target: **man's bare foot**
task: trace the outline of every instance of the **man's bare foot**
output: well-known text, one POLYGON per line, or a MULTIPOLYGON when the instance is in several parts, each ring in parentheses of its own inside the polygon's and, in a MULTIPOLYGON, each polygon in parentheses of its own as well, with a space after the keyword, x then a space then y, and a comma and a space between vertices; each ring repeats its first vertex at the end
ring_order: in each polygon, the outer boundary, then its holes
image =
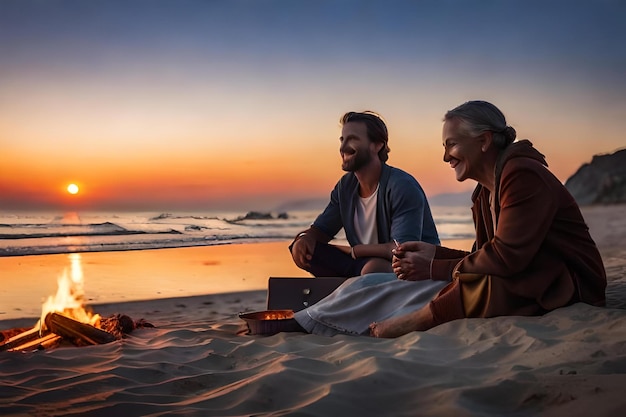
POLYGON ((401 336, 414 331, 424 331, 434 327, 433 317, 429 306, 428 305, 420 309, 402 316, 394 317, 383 321, 379 323, 374 322, 369 326, 371 336, 381 338, 393 338, 401 336))

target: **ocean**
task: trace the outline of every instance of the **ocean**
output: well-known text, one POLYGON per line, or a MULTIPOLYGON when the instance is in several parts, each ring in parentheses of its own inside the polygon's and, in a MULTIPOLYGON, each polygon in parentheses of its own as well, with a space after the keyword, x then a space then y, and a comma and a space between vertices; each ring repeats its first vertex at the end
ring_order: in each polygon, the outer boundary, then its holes
MULTIPOLYGON (((297 233, 310 225, 321 210, 296 210, 283 212, 178 212, 174 213, 154 212, 0 212, 0 256, 11 256, 87 252, 118 251, 265 242, 292 239, 297 233)), ((474 231, 469 207, 447 206, 431 206, 441 240, 454 239, 473 239, 474 231)), ((345 242, 345 236, 340 232, 335 239, 337 243, 345 242)))

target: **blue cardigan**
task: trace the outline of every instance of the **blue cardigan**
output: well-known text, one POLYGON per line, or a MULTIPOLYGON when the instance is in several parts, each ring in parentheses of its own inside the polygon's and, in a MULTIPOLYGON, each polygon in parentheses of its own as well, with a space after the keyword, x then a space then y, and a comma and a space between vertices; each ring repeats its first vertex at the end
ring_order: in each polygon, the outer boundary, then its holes
MULTIPOLYGON (((377 226, 379 243, 387 243, 395 239, 399 242, 414 241, 422 241, 434 244, 440 244, 439 238, 425 194, 416 179, 408 173, 399 169, 383 163, 381 173, 377 201, 377 226)), ((334 237, 343 227, 350 246, 361 244, 358 240, 354 225, 355 208, 359 197, 358 192, 358 181, 354 173, 350 172, 342 176, 332 191, 330 197, 330 201, 325 209, 316 219, 312 225, 330 237, 334 237)))

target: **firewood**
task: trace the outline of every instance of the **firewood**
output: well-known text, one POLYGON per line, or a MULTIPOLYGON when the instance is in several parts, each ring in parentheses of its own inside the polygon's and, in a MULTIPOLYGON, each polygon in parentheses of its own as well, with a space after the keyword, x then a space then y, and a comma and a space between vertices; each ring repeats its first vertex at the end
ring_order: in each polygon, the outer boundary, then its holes
POLYGON ((53 312, 47 315, 45 319, 46 327, 52 332, 70 340, 79 345, 84 344, 92 345, 109 343, 116 340, 115 336, 88 324, 82 323, 59 313, 53 312))
POLYGON ((27 331, 31 330, 31 327, 22 327, 20 328, 14 328, 2 330, 0 330, 0 344, 12 337, 27 331))
POLYGON ((50 333, 44 336, 24 343, 20 345, 14 347, 8 350, 9 351, 39 350, 48 348, 56 344, 61 341, 62 337, 53 333, 50 333))
POLYGON ((32 340, 36 339, 40 337, 39 326, 35 326, 35 327, 17 334, 3 341, 0 345, 0 351, 10 350, 17 346, 24 344, 32 340))

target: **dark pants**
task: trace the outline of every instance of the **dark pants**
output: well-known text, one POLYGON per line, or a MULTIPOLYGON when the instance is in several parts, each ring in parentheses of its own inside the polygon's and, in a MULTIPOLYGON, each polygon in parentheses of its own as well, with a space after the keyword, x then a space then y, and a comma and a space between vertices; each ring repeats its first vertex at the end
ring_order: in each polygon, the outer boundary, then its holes
POLYGON ((345 253, 333 246, 325 243, 317 242, 315 248, 312 259, 310 262, 310 268, 305 270, 316 277, 344 277, 348 278, 361 275, 361 271, 369 258, 361 258, 353 259, 350 255, 345 253))

